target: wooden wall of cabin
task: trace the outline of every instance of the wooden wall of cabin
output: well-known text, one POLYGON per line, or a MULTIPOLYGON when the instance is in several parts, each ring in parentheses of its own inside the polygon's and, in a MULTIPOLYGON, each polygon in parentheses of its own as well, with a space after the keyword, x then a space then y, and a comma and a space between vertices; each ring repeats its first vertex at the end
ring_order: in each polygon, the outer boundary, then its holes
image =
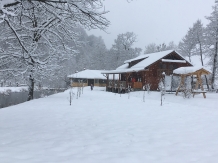
POLYGON ((170 62, 163 62, 160 60, 156 62, 148 67, 148 71, 145 71, 145 84, 150 84, 150 89, 152 90, 156 90, 158 89, 158 85, 162 77, 163 72, 165 72, 166 75, 171 75, 173 74, 173 70, 177 68, 182 67, 190 66, 190 64, 188 63, 180 63, 174 62, 176 63, 170 62))
MULTIPOLYGON (((102 87, 106 87, 106 83, 95 83, 94 86, 102 87)), ((74 87, 78 87, 81 86, 81 83, 75 82, 71 85, 74 87)), ((84 83, 83 82, 84 86, 88 86, 88 83, 84 83)))
MULTIPOLYGON (((102 87, 106 87, 107 82, 106 84, 107 81, 102 79, 101 79, 94 79, 94 86, 102 87)), ((81 86, 82 83, 77 82, 77 79, 76 81, 72 83, 73 88, 74 87, 78 87, 81 86)), ((88 83, 88 79, 86 79, 83 81, 83 85, 86 86, 90 85, 88 83)))
MULTIPOLYGON (((72 87, 77 87, 81 86, 81 83, 75 82, 73 82, 72 85, 72 87)), ((88 83, 83 83, 84 86, 88 86, 88 83)))

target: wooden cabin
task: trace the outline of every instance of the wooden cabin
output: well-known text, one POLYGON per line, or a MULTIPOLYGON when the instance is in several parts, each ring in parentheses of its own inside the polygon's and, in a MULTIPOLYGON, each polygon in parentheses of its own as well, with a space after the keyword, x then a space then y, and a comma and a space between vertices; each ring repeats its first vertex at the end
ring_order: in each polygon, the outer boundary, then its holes
POLYGON ((71 82, 71 86, 76 87, 83 86, 81 85, 86 86, 90 86, 92 84, 94 86, 105 87, 106 85, 106 78, 102 73, 101 75, 102 70, 91 70, 85 69, 87 70, 80 71, 68 76, 68 78, 69 78, 71 82))
POLYGON ((157 90, 160 81, 163 76, 163 72, 166 76, 173 74, 173 70, 180 67, 193 66, 190 62, 189 62, 177 52, 172 50, 167 50, 169 51, 165 51, 154 53, 141 55, 135 58, 125 61, 124 64, 119 67, 115 70, 105 71, 102 72, 102 74, 106 74, 107 78, 107 90, 121 89, 126 90, 130 87, 134 90, 140 90, 147 84, 151 85, 150 86, 150 90, 157 90), (115 75, 119 75, 118 80, 116 80, 115 75), (109 79, 109 74, 110 76, 112 75, 113 77, 109 79))

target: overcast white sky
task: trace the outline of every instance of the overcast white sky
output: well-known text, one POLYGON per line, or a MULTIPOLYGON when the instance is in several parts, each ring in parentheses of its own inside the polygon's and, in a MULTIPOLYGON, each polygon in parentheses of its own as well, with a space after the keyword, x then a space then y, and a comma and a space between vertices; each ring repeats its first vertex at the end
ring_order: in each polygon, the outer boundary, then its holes
POLYGON ((88 32, 89 35, 93 34, 96 36, 102 36, 108 49, 110 48, 116 38, 118 34, 129 32, 134 32, 137 36, 138 41, 134 46, 139 47, 144 50, 146 45, 150 43, 155 43, 159 44, 165 42, 163 43, 168 43, 173 40, 177 44, 183 38, 187 31, 189 27, 192 27, 193 23, 198 19, 202 20, 203 24, 205 25, 208 23, 204 16, 209 16, 212 11, 212 7, 215 3, 215 0, 134 0, 129 3, 125 0, 104 0, 103 2, 106 10, 111 11, 105 16, 111 23, 110 27, 106 30, 109 34, 99 30, 92 30, 88 32))

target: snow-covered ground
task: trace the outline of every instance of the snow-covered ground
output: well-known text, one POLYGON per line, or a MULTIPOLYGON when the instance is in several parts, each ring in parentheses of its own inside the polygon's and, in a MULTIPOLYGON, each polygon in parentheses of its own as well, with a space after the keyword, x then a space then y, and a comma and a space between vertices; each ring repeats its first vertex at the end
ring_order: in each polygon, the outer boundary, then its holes
POLYGON ((100 88, 94 87, 93 92, 87 86, 79 99, 74 98, 71 107, 69 104, 69 91, 62 92, 45 98, 38 99, 24 103, 18 105, 0 109, 0 162, 3 163, 195 163, 214 163, 218 161, 218 94, 214 93, 207 93, 207 97, 205 100, 202 95, 195 96, 195 98, 185 99, 181 96, 176 96, 173 94, 166 94, 164 98, 163 106, 160 106, 160 92, 150 92, 150 94, 145 93, 145 102, 143 102, 143 92, 132 92, 129 99, 127 94, 120 95, 104 91, 100 88))
POLYGON ((22 86, 18 87, 0 87, 0 93, 6 93, 9 92, 7 93, 12 92, 18 92, 27 91, 28 89, 28 87, 26 86, 22 86))

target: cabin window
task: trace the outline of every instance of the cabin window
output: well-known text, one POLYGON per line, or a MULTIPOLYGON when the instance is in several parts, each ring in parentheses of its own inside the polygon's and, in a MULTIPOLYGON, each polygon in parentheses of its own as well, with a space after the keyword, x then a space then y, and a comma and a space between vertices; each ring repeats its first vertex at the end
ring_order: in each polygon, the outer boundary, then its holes
POLYGON ((169 69, 172 70, 174 69, 174 65, 172 63, 170 66, 169 64, 169 69))
POLYGON ((177 69, 178 67, 177 63, 176 65, 175 63, 173 66, 173 69, 177 69))
POLYGON ((162 69, 162 63, 160 61, 159 66, 159 68, 162 69))
POLYGON ((103 84, 106 83, 106 80, 100 79, 99 80, 99 84, 103 84))
POLYGON ((75 78, 71 81, 73 82, 77 82, 81 79, 78 78, 75 78))
POLYGON ((167 67, 165 63, 160 62, 159 65, 159 69, 166 69, 166 67, 167 67))
POLYGON ((95 79, 95 83, 99 83, 99 79, 95 79))
POLYGON ((83 79, 83 83, 87 83, 87 79, 83 79))
POLYGON ((87 83, 87 79, 79 78, 76 78, 72 79, 72 82, 82 82, 80 83, 84 82, 82 83, 87 83))

